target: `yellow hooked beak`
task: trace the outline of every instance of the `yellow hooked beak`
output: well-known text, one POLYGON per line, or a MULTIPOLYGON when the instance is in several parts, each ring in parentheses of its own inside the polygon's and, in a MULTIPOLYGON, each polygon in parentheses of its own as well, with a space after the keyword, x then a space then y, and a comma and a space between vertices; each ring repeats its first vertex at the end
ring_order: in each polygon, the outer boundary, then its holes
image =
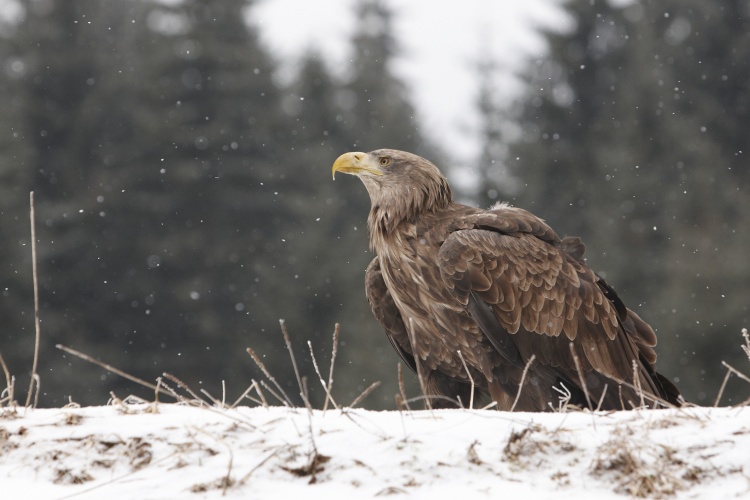
POLYGON ((368 153, 358 152, 349 152, 343 154, 337 158, 332 167, 332 175, 334 180, 337 171, 349 174, 356 175, 364 174, 380 176, 383 174, 378 165, 368 153))

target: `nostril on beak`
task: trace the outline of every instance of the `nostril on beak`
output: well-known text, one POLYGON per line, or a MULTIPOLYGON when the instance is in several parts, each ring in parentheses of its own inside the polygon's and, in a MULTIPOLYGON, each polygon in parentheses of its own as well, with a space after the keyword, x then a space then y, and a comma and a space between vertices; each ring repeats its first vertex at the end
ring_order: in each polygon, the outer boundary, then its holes
POLYGON ((363 156, 362 154, 355 154, 353 155, 354 157, 357 161, 361 161, 363 156))

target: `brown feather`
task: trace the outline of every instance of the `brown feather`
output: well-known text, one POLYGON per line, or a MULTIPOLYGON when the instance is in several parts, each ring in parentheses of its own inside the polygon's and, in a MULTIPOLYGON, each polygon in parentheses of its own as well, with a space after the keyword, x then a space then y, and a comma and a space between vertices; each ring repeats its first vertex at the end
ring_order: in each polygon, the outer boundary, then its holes
POLYGON ((558 398, 551 386, 562 383, 573 392, 573 403, 586 404, 570 347, 571 341, 587 381, 598 398, 607 386, 603 409, 620 409, 618 385, 627 401, 638 403, 641 397, 630 387, 640 385, 652 407, 656 398, 678 406, 680 391, 654 370, 656 338, 651 328, 636 314, 626 308, 613 289, 584 264, 585 247, 579 238, 560 238, 549 226, 529 212, 503 204, 484 210, 453 203, 447 180, 432 163, 415 155, 395 150, 377 150, 366 154, 360 176, 370 195, 372 207, 368 220, 371 248, 378 254, 366 271, 367 296, 374 313, 400 357, 414 370, 416 361, 427 372, 427 394, 440 397, 440 405, 448 406, 459 397, 466 402, 468 375, 458 355, 459 349, 479 389, 497 402, 500 409, 510 409, 527 362, 534 355, 517 409, 541 411, 558 398), (406 330, 408 324, 414 325, 411 337, 406 330), (637 381, 634 377, 632 363, 636 362, 637 381))

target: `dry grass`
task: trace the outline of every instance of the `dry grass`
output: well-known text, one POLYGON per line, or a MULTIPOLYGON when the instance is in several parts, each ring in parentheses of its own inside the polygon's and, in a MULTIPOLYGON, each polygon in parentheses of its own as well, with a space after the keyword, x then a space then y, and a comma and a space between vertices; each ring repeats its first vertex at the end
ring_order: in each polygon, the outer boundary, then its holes
MULTIPOLYGON (((582 474, 590 478, 591 483, 622 495, 640 498, 669 498, 680 492, 730 473, 743 474, 742 470, 732 471, 713 467, 701 449, 687 453, 684 446, 680 451, 652 438, 652 433, 684 424, 689 412, 674 413, 672 417, 649 419, 643 411, 624 421, 602 443, 592 449, 577 442, 569 430, 561 426, 556 429, 534 424, 510 431, 503 446, 491 456, 482 457, 478 439, 467 446, 463 462, 480 473, 508 481, 546 470, 544 476, 563 490, 582 474)), ((226 457, 227 465, 223 474, 188 485, 188 490, 195 493, 239 491, 259 469, 264 469, 265 473, 302 479, 309 483, 334 480, 335 472, 342 470, 341 460, 327 449, 324 454, 315 442, 324 435, 310 417, 308 428, 298 427, 301 442, 267 447, 267 454, 254 465, 238 472, 234 465, 237 444, 232 437, 240 430, 244 435, 249 428, 263 436, 263 429, 234 412, 221 400, 195 392, 177 377, 165 374, 166 383, 158 382, 154 395, 168 393, 173 399, 201 410, 215 412, 233 421, 227 429, 214 432, 198 429, 191 430, 192 441, 177 443, 157 434, 125 438, 91 436, 65 440, 44 462, 54 473, 52 481, 62 484, 97 483, 86 492, 102 487, 97 470, 112 469, 112 482, 124 480, 139 470, 155 466, 165 460, 175 461, 174 469, 194 464, 200 455, 226 457), (123 465, 126 471, 114 477, 115 468, 120 472, 123 465)), ((125 414, 158 411, 158 404, 130 396, 122 400, 113 394, 110 402, 125 414)), ((0 453, 20 444, 20 436, 12 436, 0 426, 0 453)), ((57 425, 84 426, 86 422, 72 408, 57 425)), ((245 397, 254 389, 259 397, 265 392, 255 380, 244 393, 245 397)), ((410 446, 422 446, 418 441, 403 441, 404 450, 408 455, 410 446)), ((403 491, 417 491, 418 483, 404 483, 403 491)), ((567 397, 563 394, 560 405, 567 412, 567 397)), ((437 461, 438 468, 451 467, 455 465, 437 461)), ((607 414, 591 416, 605 423, 607 414)), ((339 408, 339 412, 349 416, 347 408, 339 408)), ((290 415, 300 415, 299 410, 292 410, 290 415)))
POLYGON ((35 342, 32 369, 25 407, 29 407, 33 396, 34 400, 34 407, 37 406, 40 387, 40 379, 37 372, 41 334, 39 307, 39 296, 36 246, 35 223, 35 216, 34 191, 30 192, 30 209, 29 213, 30 217, 31 246, 32 258, 32 273, 34 304, 35 342), (33 390, 36 386, 36 391, 33 390))
POLYGON ((512 431, 503 449, 503 459, 514 468, 520 470, 539 467, 551 468, 560 466, 559 460, 560 456, 574 456, 577 449, 576 445, 567 439, 564 432, 550 431, 539 425, 532 424, 519 431, 512 431))
MULTIPOLYGON (((730 365, 724 361, 720 362, 727 370, 727 371, 721 385, 714 403, 714 407, 718 407, 729 378, 734 375, 747 382, 750 383, 750 377, 749 377, 739 370, 730 365)), ((740 346, 750 361, 750 336, 747 329, 743 327, 741 334, 744 340, 744 344, 740 346)), ((750 397, 742 402, 734 406, 745 406, 750 405, 750 397)))
MULTIPOLYGON (((613 482, 615 492, 633 497, 661 499, 670 497, 681 491, 689 489, 693 484, 698 483, 709 475, 715 477, 722 472, 714 467, 706 470, 705 465, 691 464, 671 447, 662 444, 656 445, 648 440, 644 433, 626 425, 615 430, 611 438, 599 448, 598 454, 590 465, 590 472, 592 476, 613 482)), ((679 425, 676 421, 671 423, 679 425)))

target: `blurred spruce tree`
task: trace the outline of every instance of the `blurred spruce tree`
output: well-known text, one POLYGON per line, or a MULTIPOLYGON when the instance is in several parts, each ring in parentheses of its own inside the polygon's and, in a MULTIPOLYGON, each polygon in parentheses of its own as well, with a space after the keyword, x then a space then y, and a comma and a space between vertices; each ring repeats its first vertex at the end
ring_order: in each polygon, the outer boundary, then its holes
MULTIPOLYGON (((167 371, 218 396, 224 379, 230 398, 242 391, 257 374, 244 348, 252 345, 278 379, 296 386, 278 326, 278 318, 286 318, 299 360, 307 358, 305 340, 312 339, 318 355, 327 359, 334 322, 342 321, 341 367, 355 363, 336 384, 349 400, 373 380, 394 376, 396 359, 368 309, 363 290, 363 272, 370 259, 366 231, 367 195, 359 184, 330 181, 330 165, 340 153, 357 148, 394 147, 426 151, 405 86, 391 73, 389 62, 394 53, 388 10, 376 2, 363 2, 358 9, 359 23, 375 22, 379 29, 356 34, 353 67, 332 77, 319 55, 309 54, 294 80, 286 86, 275 79, 276 63, 259 43, 256 27, 245 23, 249 3, 242 0, 165 2, 100 0, 60 2, 26 0, 21 22, 7 27, 0 50, 8 62, 0 78, 0 93, 8 98, 7 113, 0 122, 3 131, 0 175, 11 184, 2 186, 3 235, 14 243, 2 249, 4 294, 0 309, 7 320, 0 346, 21 386, 31 363, 33 332, 28 224, 28 190, 36 189, 43 328, 41 404, 60 405, 70 396, 84 405, 105 403, 109 391, 152 397, 146 390, 54 350, 55 343, 68 344, 149 381, 167 371)), ((392 406, 393 388, 370 400, 375 407, 392 406)))
MULTIPOLYGON (((3 243, 0 247, 0 315, 3 319, 3 325, 0 331, 0 350, 13 372, 20 377, 30 370, 30 356, 17 360, 13 353, 31 353, 33 348, 34 329, 33 316, 33 297, 30 285, 31 281, 29 215, 29 188, 32 184, 33 174, 30 158, 32 151, 27 146, 26 130, 19 118, 27 108, 23 94, 30 68, 28 60, 23 57, 23 47, 14 42, 20 34, 17 24, 0 21, 0 61, 4 61, 0 69, 0 98, 4 104, 4 110, 0 117, 0 233, 3 237, 3 243)), ((24 378, 18 384, 27 387, 28 378, 24 378)))
MULTIPOLYGON (((621 7, 598 1, 569 3, 566 8, 576 27, 569 32, 548 32, 549 55, 532 63, 527 72, 529 89, 517 114, 523 131, 521 140, 511 145, 510 166, 523 188, 514 202, 546 219, 561 234, 581 235, 587 244, 589 264, 604 274, 625 300, 659 331, 659 370, 677 379, 687 398, 699 403, 711 402, 724 375, 719 360, 741 363, 739 329, 748 323, 748 288, 750 269, 744 254, 750 239, 747 228, 750 211, 748 186, 742 162, 742 140, 747 136, 748 104, 741 82, 748 82, 748 17, 740 2, 709 6, 698 2, 638 2, 621 7)), ((737 402, 737 391, 727 394, 737 402)))
MULTIPOLYGON (((746 251, 750 244, 750 189, 745 146, 750 136, 750 101, 746 90, 750 77, 750 12, 745 2, 735 0, 718 4, 672 1, 665 4, 648 2, 630 15, 641 20, 638 41, 650 39, 652 56, 644 67, 644 73, 653 75, 650 84, 650 106, 659 128, 647 132, 656 146, 647 159, 660 173, 658 181, 663 223, 669 237, 663 263, 668 275, 653 300, 662 334, 666 336, 662 353, 674 344, 671 372, 679 374, 686 388, 699 403, 712 403, 725 372, 721 360, 740 367, 747 361, 738 345, 742 340, 738 332, 750 323, 750 269, 746 251)), ((736 403, 747 397, 747 385, 734 379, 722 402, 736 403)))
POLYGON ((439 163, 434 145, 428 142, 421 130, 405 84, 393 73, 393 59, 399 49, 393 33, 392 24, 393 13, 383 0, 359 0, 356 5, 357 28, 352 39, 353 50, 351 70, 344 91, 340 95, 340 101, 344 108, 344 122, 349 133, 352 149, 368 151, 386 147, 414 152, 439 163))
MULTIPOLYGON (((14 202, 11 214, 25 226, 24 231, 28 235, 28 191, 35 190, 42 326, 45 337, 40 349, 43 404, 62 401, 84 381, 97 380, 101 370, 85 366, 72 378, 72 369, 53 346, 58 342, 81 345, 92 339, 106 337, 109 331, 96 328, 107 316, 103 289, 109 290, 109 263, 101 258, 100 245, 103 227, 97 206, 99 171, 107 157, 108 141, 122 117, 107 81, 117 71, 111 66, 102 66, 102 61, 117 61, 109 16, 130 17, 134 4, 117 3, 106 13, 100 1, 59 2, 29 1, 20 2, 24 14, 5 43, 13 47, 14 57, 22 71, 15 75, 3 74, 4 82, 14 81, 18 90, 8 116, 14 123, 14 134, 22 161, 3 164, 3 169, 17 175, 18 202, 14 202), (59 383, 67 377, 70 383, 63 389, 59 383)), ((17 288, 8 291, 11 297, 24 297, 26 304, 20 316, 12 301, 2 301, 6 338, 11 339, 10 368, 19 378, 18 387, 24 387, 33 348, 32 281, 28 237, 24 237, 23 244, 8 261, 9 268, 22 272, 15 276, 6 271, 3 276, 20 280, 17 288)))
POLYGON ((515 183, 515 178, 508 170, 508 140, 506 132, 509 126, 510 118, 499 100, 496 81, 494 75, 498 68, 490 56, 484 55, 475 67, 479 86, 479 91, 475 103, 479 115, 480 153, 473 170, 477 177, 478 190, 474 198, 478 206, 488 208, 498 202, 509 199, 517 190, 515 183))

